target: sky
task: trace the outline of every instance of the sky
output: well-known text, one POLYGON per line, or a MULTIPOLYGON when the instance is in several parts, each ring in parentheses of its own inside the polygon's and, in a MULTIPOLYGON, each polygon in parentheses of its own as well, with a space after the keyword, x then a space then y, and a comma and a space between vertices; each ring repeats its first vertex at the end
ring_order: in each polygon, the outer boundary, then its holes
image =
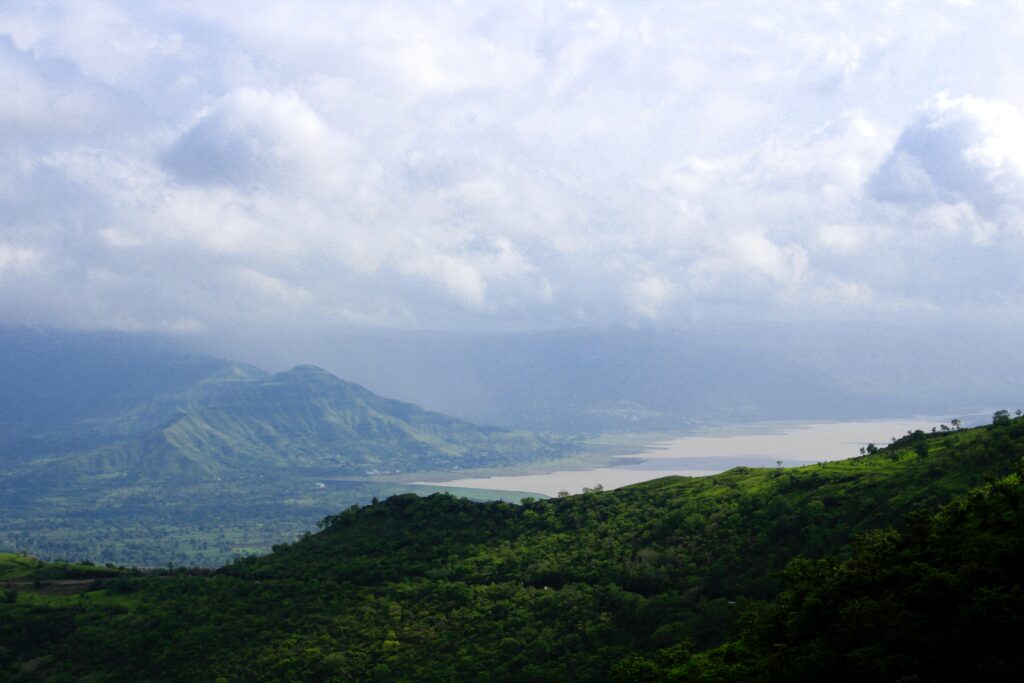
POLYGON ((270 337, 351 328, 510 330, 612 325, 687 326, 707 320, 1024 320, 1024 78, 1024 1, 737 2, 409 2, 113 1, 29 2, 6 0, 0 12, 0 323, 217 336, 244 331, 270 337))

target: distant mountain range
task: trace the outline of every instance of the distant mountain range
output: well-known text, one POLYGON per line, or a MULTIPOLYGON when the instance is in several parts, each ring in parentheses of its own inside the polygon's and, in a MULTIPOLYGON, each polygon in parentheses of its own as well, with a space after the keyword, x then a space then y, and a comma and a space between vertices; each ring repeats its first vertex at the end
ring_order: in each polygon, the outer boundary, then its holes
MULTIPOLYGON (((320 351, 297 343, 286 357, 308 358, 364 387, 307 365, 273 375, 256 367, 187 350, 182 341, 137 334, 0 328, 0 549, 26 549, 45 558, 79 556, 142 564, 176 562, 215 564, 238 554, 259 551, 303 531, 321 516, 378 497, 414 490, 427 494, 440 488, 395 483, 395 473, 504 466, 559 457, 578 448, 578 434, 614 431, 678 430, 701 424, 770 419, 844 419, 916 414, 968 414, 968 409, 1014 404, 1024 390, 1024 364, 1010 330, 795 325, 693 330, 578 330, 513 334, 366 332, 319 339, 320 351), (403 399, 385 399, 363 386, 403 399)), ((247 360, 263 362, 257 340, 231 347, 247 360)), ((459 491, 460 496, 493 497, 494 493, 459 491)))
POLYGON ((570 448, 570 441, 474 424, 399 401, 387 399, 309 364, 272 375, 253 367, 170 351, 153 340, 26 331, 4 334, 3 444, 0 453, 0 488, 4 477, 34 488, 45 480, 65 487, 132 482, 175 482, 230 478, 263 477, 295 469, 322 470, 335 476, 369 475, 503 465, 559 455, 570 448))
POLYGON ((383 475, 502 466, 555 458, 577 450, 575 439, 479 425, 384 397, 308 364, 275 375, 248 365, 183 352, 162 340, 145 336, 0 329, 0 550, 26 549, 48 558, 86 554, 107 561, 166 564, 169 560, 212 565, 238 554, 264 550, 309 528, 317 518, 353 504, 410 490, 430 494, 445 487, 398 484, 383 475))
POLYGON ((242 346, 215 339, 205 342, 228 355, 269 367, 286 367, 301 359, 391 396, 469 420, 523 429, 590 433, 685 429, 695 424, 771 420, 848 419, 918 415, 988 413, 1002 405, 1014 405, 1024 393, 1024 356, 1019 351, 1024 329, 1012 325, 806 322, 751 323, 700 323, 683 329, 647 328, 570 329, 553 331, 483 332, 380 330, 327 331, 315 338, 279 339, 242 346))

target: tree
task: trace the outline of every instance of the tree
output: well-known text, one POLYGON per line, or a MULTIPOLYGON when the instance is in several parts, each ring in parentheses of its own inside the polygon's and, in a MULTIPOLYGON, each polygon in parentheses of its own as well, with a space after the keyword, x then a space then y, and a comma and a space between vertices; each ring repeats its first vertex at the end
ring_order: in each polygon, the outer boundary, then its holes
POLYGON ((961 427, 961 420, 956 418, 955 418, 951 420, 951 424, 954 429, 955 430, 959 431, 961 427))
POLYGON ((1008 410, 997 410, 993 415, 993 419, 992 424, 998 426, 1002 426, 1010 424, 1010 418, 1008 410))

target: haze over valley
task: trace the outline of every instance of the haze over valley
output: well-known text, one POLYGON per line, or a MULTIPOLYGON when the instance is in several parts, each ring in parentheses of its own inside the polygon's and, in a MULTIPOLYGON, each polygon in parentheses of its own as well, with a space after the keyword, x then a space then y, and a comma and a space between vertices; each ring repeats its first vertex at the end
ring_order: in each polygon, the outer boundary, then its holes
POLYGON ((811 681, 1024 681, 1024 373, 1024 4, 1019 0, 932 0, 773 2, 349 0, 129 2, 125 0, 8 0, 0 8, 0 682, 513 681, 780 683, 811 681))

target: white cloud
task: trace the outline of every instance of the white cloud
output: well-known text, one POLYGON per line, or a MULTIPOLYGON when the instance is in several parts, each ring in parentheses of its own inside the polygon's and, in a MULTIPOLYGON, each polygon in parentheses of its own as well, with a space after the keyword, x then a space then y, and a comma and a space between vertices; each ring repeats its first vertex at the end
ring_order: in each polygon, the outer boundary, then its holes
POLYGON ((4 283, 0 303, 55 322, 216 332, 229 326, 340 324, 513 327, 680 319, 724 310, 782 316, 928 314, 930 302, 1009 297, 1020 278, 1009 271, 1024 247, 1024 92, 1016 65, 1024 61, 1022 43, 1011 29, 1020 11, 999 1, 976 7, 929 3, 833 4, 815 13, 794 2, 777 3, 753 18, 746 3, 602 3, 396 2, 182 2, 159 4, 144 12, 123 1, 11 4, 0 12, 0 155, 0 251, 4 283), (13 288, 13 274, 31 272, 36 288, 13 288))
MULTIPOLYGON (((434 250, 424 244, 399 262, 399 268, 402 272, 425 280, 437 286, 454 300, 471 309, 483 309, 491 306, 495 303, 489 295, 494 286, 517 281, 534 272, 534 268, 522 254, 507 240, 501 239, 483 249, 473 249, 458 256, 434 250)), ((540 283, 539 288, 532 296, 538 292, 542 296, 550 296, 550 283, 540 283)))
POLYGON ((672 302, 677 296, 677 287, 666 278, 656 275, 650 275, 633 283, 630 292, 630 301, 634 310, 642 316, 648 318, 657 319, 662 316, 664 308, 672 302))
POLYGON ((9 136, 22 145, 31 142, 42 144, 65 141, 71 136, 85 132, 100 124, 104 117, 110 115, 112 107, 111 97, 101 89, 89 84, 65 64, 57 60, 42 58, 18 49, 8 37, 0 32, 0 141, 9 136))
POLYGON ((225 95, 206 111, 173 144, 163 155, 164 165, 183 181, 199 184, 255 185, 264 189, 271 185, 286 182, 306 183, 344 188, 352 182, 354 143, 341 133, 332 129, 294 92, 273 93, 265 90, 241 89, 225 95))
POLYGON ((732 235, 722 244, 718 254, 698 261, 694 268, 694 275, 703 278, 710 278, 712 283, 723 276, 741 275, 752 276, 756 279, 763 277, 786 287, 794 286, 803 279, 808 265, 808 258, 805 248, 795 244, 780 246, 774 243, 761 234, 754 232, 742 232, 732 235))
MULTIPOLYGON (((177 31, 161 27, 157 22, 141 21, 136 7, 106 0, 77 0, 73 2, 47 2, 24 4, 13 3, 0 11, 0 32, 7 32, 21 49, 54 56, 74 62, 83 73, 111 85, 121 85, 147 75, 155 59, 185 57, 184 38, 177 31)), ((150 9, 151 16, 158 19, 161 14, 150 9)))
POLYGON ((247 268, 238 268, 232 273, 234 281, 246 289, 254 291, 260 296, 270 300, 277 305, 282 304, 292 306, 308 304, 312 298, 310 293, 302 287, 290 284, 279 278, 247 268))
POLYGON ((1009 102, 967 96, 956 98, 941 93, 923 106, 915 119, 902 133, 891 153, 872 181, 873 194, 879 199, 912 207, 967 204, 975 213, 996 221, 1004 211, 1021 205, 1024 194, 1024 116, 1009 102))
POLYGON ((42 253, 35 249, 17 246, 0 242, 0 279, 6 274, 18 275, 31 271, 39 264, 43 257, 42 253))
POLYGON ((817 236, 817 242, 825 249, 838 253, 848 253, 855 252, 861 248, 865 242, 865 230, 856 226, 837 224, 831 224, 820 227, 817 236))

